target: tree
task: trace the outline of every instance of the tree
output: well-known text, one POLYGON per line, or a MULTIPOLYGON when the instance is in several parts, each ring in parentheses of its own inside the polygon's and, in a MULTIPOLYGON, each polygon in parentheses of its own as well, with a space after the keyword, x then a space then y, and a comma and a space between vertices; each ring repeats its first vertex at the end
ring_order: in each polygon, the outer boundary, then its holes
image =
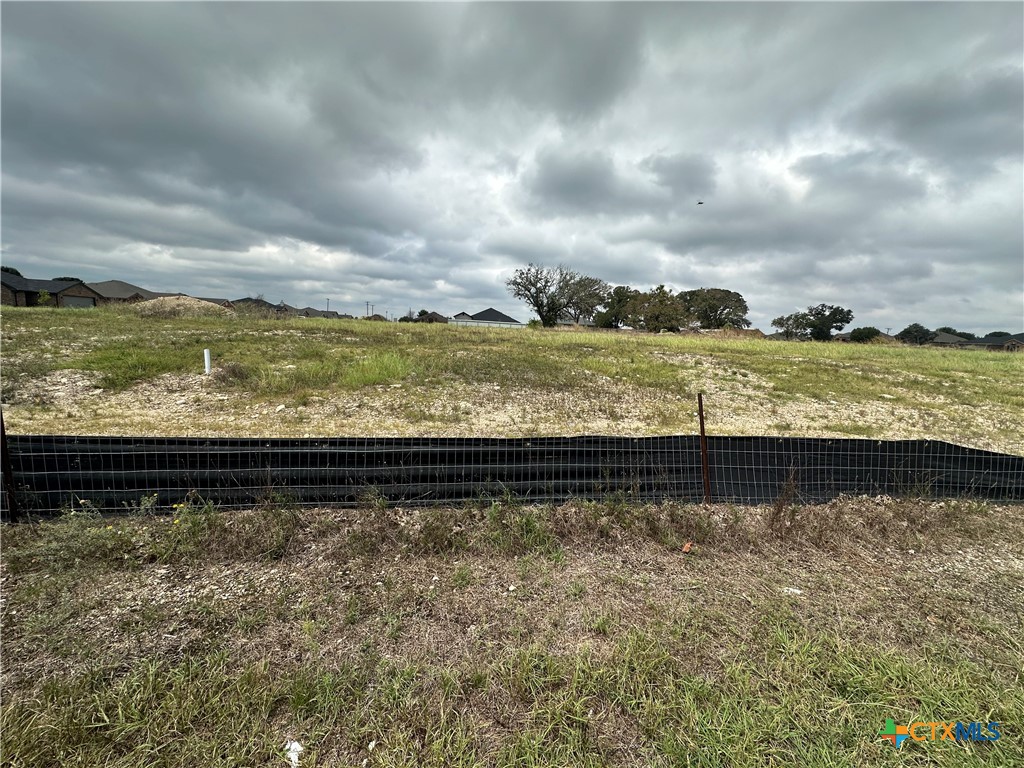
POLYGON ((908 326, 897 334, 896 338, 906 343, 915 344, 925 344, 935 337, 935 333, 917 323, 908 326))
POLYGON ((51 279, 54 281, 80 282, 85 282, 80 279, 81 278, 65 276, 57 277, 51 279))
POLYGON ((994 331, 987 334, 984 338, 998 338, 1007 337, 1013 335, 1009 332, 1005 331, 994 331))
POLYGON ((749 327, 751 323, 746 316, 749 309, 741 294, 729 290, 717 288, 699 288, 678 294, 685 313, 696 320, 703 329, 719 329, 729 325, 739 328, 749 327))
POLYGON ((806 314, 808 318, 807 326, 812 340, 825 341, 831 340, 833 330, 840 330, 852 321, 854 316, 852 311, 833 305, 820 304, 808 308, 806 314))
POLYGON ((808 317, 806 313, 799 312, 784 316, 780 316, 772 320, 771 325, 779 329, 787 340, 805 340, 809 338, 810 334, 807 324, 808 317))
POLYGON ((974 333, 960 331, 952 327, 946 326, 936 328, 936 333, 942 332, 969 340, 978 338, 974 333))
POLYGON ((544 327, 553 327, 559 317, 566 309, 569 299, 568 287, 575 274, 563 266, 552 268, 531 264, 526 267, 518 269, 506 283, 507 288, 514 297, 524 301, 534 310, 544 327))
POLYGON ((583 319, 591 319, 596 309, 607 301, 610 290, 610 285, 601 279, 580 274, 574 272, 566 285, 567 298, 565 314, 577 324, 583 319))
POLYGON ((681 301, 662 284, 646 293, 639 293, 632 298, 626 307, 626 321, 630 326, 651 332, 670 331, 678 331, 685 324, 686 314, 681 301))
MULTIPOLYGON (((421 308, 418 313, 416 317, 423 317, 429 314, 429 311, 424 308, 421 308)), ((410 309, 409 316, 412 317, 412 311, 410 307, 410 309)))
POLYGON ((596 313, 594 317, 596 326, 603 328, 620 328, 626 321, 628 303, 640 292, 628 286, 616 286, 609 294, 604 303, 604 310, 596 313))
POLYGON ((14 267, 4 265, 0 267, 0 271, 20 277, 23 277, 22 273, 14 267))
POLYGON ((48 291, 44 290, 40 290, 37 295, 37 306, 45 306, 49 304, 52 299, 52 295, 48 291))
POLYGON ((855 329, 850 333, 850 342, 864 343, 869 342, 879 336, 882 332, 877 328, 868 326, 855 329))

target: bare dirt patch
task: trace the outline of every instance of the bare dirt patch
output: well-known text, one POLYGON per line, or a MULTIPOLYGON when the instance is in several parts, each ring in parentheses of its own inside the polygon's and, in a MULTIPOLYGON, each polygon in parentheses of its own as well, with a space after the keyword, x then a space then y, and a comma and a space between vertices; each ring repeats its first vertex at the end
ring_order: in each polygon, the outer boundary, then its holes
MULTIPOLYGON (((119 392, 108 392, 95 385, 96 375, 64 369, 24 383, 17 402, 4 408, 10 429, 24 433, 250 437, 353 436, 516 437, 560 434, 666 435, 697 432, 696 407, 687 393, 672 394, 595 375, 589 387, 560 390, 460 384, 429 389, 411 383, 370 387, 352 392, 332 392, 301 398, 258 399, 222 386, 202 374, 166 374, 119 392)), ((1024 454, 1021 418, 996 405, 963 406, 934 398, 933 408, 920 397, 916 405, 884 399, 853 403, 797 396, 784 399, 767 397, 771 385, 754 374, 724 378, 721 369, 699 360, 694 364, 689 386, 704 392, 709 432, 721 435, 793 435, 811 437, 871 437, 881 439, 939 439, 989 450, 1024 454)))

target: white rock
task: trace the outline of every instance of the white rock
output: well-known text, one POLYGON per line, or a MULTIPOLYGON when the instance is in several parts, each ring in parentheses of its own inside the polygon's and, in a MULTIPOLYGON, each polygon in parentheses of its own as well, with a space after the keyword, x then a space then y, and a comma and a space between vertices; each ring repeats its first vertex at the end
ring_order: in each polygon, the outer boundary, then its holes
POLYGON ((304 751, 304 747, 298 742, 290 739, 285 746, 289 762, 292 768, 298 768, 300 755, 304 751))
POLYGON ((277 407, 274 412, 279 413, 285 410, 285 405, 282 404, 277 407))

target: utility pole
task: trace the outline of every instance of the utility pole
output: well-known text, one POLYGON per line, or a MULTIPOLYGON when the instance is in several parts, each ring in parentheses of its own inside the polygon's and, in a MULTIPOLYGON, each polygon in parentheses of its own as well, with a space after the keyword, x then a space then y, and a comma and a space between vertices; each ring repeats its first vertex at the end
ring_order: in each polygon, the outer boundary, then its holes
POLYGON ((369 317, 370 313, 370 304, 367 300, 366 305, 366 317, 369 317))
POLYGON ((326 308, 329 313, 329 304, 330 300, 331 299, 327 298, 327 306, 326 308))

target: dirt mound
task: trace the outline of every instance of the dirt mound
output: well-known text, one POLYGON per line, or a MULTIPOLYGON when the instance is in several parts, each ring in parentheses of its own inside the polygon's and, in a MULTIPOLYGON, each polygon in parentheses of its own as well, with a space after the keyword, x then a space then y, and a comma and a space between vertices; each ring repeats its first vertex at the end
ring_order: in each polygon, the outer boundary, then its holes
POLYGON ((162 297, 132 305, 132 310, 142 317, 169 318, 182 318, 216 316, 221 316, 233 314, 231 310, 211 302, 185 296, 173 296, 171 297, 162 297))

